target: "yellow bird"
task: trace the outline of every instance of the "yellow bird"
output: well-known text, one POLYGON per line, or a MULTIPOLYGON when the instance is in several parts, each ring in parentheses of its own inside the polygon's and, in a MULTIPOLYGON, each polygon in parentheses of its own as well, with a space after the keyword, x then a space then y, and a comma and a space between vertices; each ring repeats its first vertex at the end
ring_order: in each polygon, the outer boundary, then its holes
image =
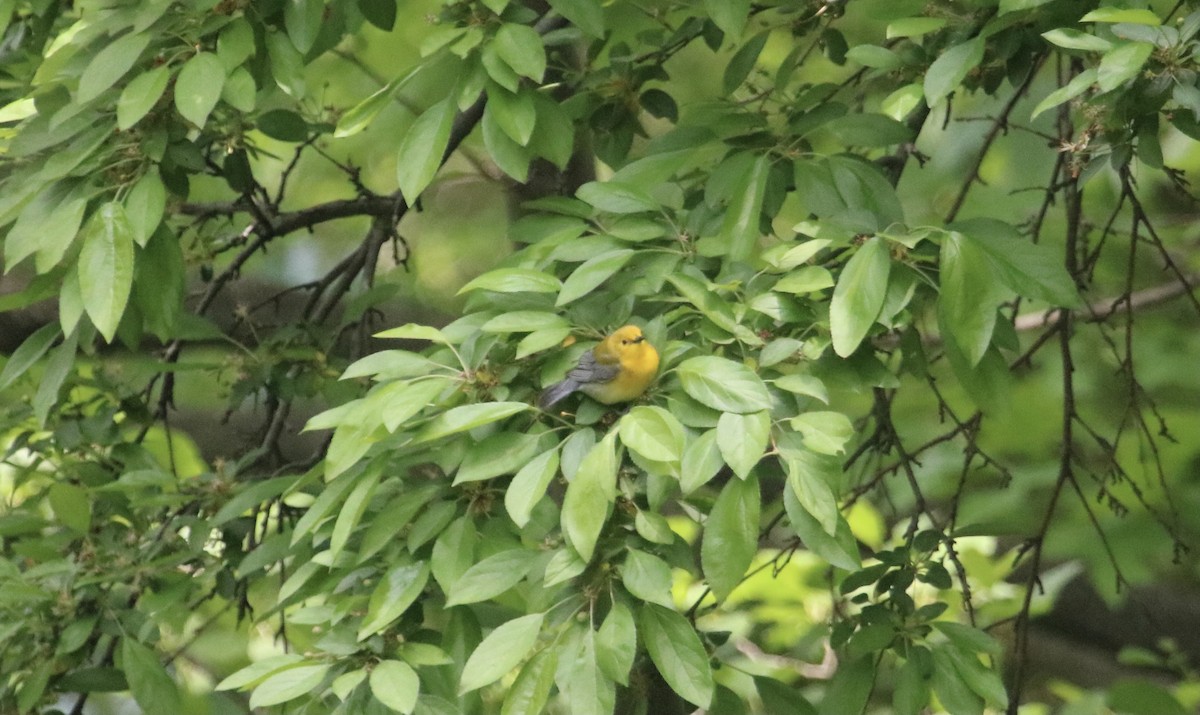
POLYGON ((644 393, 655 377, 659 364, 659 355, 655 348, 647 342, 639 327, 626 324, 581 357, 578 364, 569 372, 564 380, 548 387, 539 397, 538 406, 546 410, 575 391, 581 391, 602 403, 611 404, 633 400, 644 393))

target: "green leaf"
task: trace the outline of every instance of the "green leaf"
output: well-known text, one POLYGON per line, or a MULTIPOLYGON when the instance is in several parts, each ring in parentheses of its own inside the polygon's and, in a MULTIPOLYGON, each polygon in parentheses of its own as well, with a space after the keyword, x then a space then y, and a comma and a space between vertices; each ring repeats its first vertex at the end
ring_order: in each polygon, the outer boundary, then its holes
POLYGON ((790 293, 799 294, 822 290, 834 286, 834 281, 829 270, 822 266, 805 266, 787 274, 774 286, 774 290, 790 293))
POLYGON ((705 521, 701 555, 702 568, 711 589, 718 601, 724 601, 741 582, 758 549, 759 524, 761 505, 761 497, 757 478, 752 475, 742 480, 730 480, 722 490, 705 521))
POLYGON ((938 57, 930 66, 926 72, 923 86, 927 104, 932 107, 958 88, 969 72, 977 66, 983 58, 984 42, 982 38, 975 38, 944 51, 938 57))
POLYGON ((713 478, 724 464, 717 442, 718 437, 717 430, 713 429, 706 432, 689 442, 683 454, 681 468, 681 488, 685 496, 689 494, 705 484, 713 478))
POLYGON ((876 147, 889 146, 909 142, 913 139, 913 132, 908 126, 889 116, 876 113, 850 114, 829 125, 830 131, 844 144, 853 146, 876 147))
POLYGON ((236 17, 222 28, 217 40, 216 53, 221 60, 227 71, 231 72, 248 59, 254 56, 256 49, 254 33, 252 26, 244 17, 236 17))
POLYGON ((330 685, 330 691, 340 700, 344 702, 362 682, 367 679, 368 673, 362 669, 345 672, 333 679, 330 685))
POLYGON ((534 507, 543 498, 550 483, 558 471, 559 457, 557 449, 551 449, 532 459, 519 470, 507 488, 504 501, 506 510, 516 525, 522 528, 528 523, 534 507))
POLYGON ((397 16, 397 0, 357 0, 358 7, 365 19, 376 27, 386 32, 392 32, 397 16))
POLYGON ((649 460, 664 462, 679 462, 682 457, 685 436, 683 427, 671 413, 660 407, 636 406, 617 423, 621 441, 625 446, 649 460))
POLYGON ((495 402, 465 405, 453 408, 439 415, 420 432, 411 444, 417 444, 430 441, 492 423, 530 409, 530 405, 517 402, 495 402))
POLYGON ((258 88, 253 77, 245 67, 237 67, 228 75, 222 88, 221 99, 226 103, 240 112, 247 114, 253 112, 257 105, 257 96, 258 88))
POLYGON ((760 237, 759 220, 762 211, 770 168, 770 163, 767 155, 760 155, 749 164, 744 174, 739 180, 726 210, 719 237, 721 244, 726 247, 726 252, 730 259, 740 261, 748 260, 752 255, 760 237))
POLYGON ((92 520, 92 506, 87 490, 77 485, 64 482, 59 482, 52 485, 47 493, 47 498, 56 518, 60 523, 79 534, 87 534, 91 526, 92 520))
POLYGON ((392 102, 394 92, 404 79, 412 76, 411 72, 406 77, 396 78, 345 112, 338 120, 333 136, 339 138, 355 135, 367 128, 378 114, 392 102))
POLYGON ((550 6, 557 12, 585 33, 595 38, 603 37, 605 29, 604 14, 599 0, 549 0, 550 6))
POLYGON ((407 663, 396 660, 383 660, 375 665, 369 676, 369 686, 374 697, 386 706, 397 712, 408 714, 414 712, 420 688, 420 681, 418 675, 407 663))
POLYGON ((1143 9, 1124 9, 1116 7, 1103 7, 1090 11, 1081 18, 1079 22, 1129 23, 1160 26, 1163 20, 1151 10, 1143 9))
POLYGON ((215 54, 207 52, 199 52, 183 65, 176 80, 174 91, 175 104, 180 115, 198 127, 203 127, 220 98, 226 75, 224 65, 215 54))
POLYGON ((717 444, 723 459, 740 479, 746 479, 765 451, 769 442, 771 422, 769 412, 764 410, 748 414, 722 413, 717 428, 717 444))
POLYGON ((434 543, 430 560, 432 575, 444 592, 449 591, 453 584, 476 562, 475 547, 479 539, 473 518, 469 515, 463 515, 441 530, 434 543))
POLYGON ((585 627, 581 642, 574 659, 570 664, 566 676, 565 700, 570 703, 571 715, 612 715, 615 707, 615 688, 613 682, 607 678, 599 665, 596 651, 595 634, 589 627, 585 627))
POLYGON ((76 101, 81 104, 88 102, 110 88, 132 68, 149 44, 152 37, 148 34, 129 33, 115 40, 99 51, 92 59, 82 73, 76 93, 76 101))
POLYGON ((930 696, 930 684, 922 673, 918 663, 910 658, 897 671, 895 678, 895 686, 893 692, 893 708, 896 715, 918 715, 929 702, 930 696))
POLYGON ((20 346, 11 354, 0 373, 0 390, 4 390, 34 365, 49 349, 52 344, 61 334, 61 328, 56 323, 48 323, 37 330, 24 340, 20 346))
POLYGON ((563 107, 549 96, 534 92, 533 99, 537 114, 537 129, 534 133, 529 144, 529 149, 535 154, 544 158, 562 170, 566 170, 574 153, 575 145, 575 126, 572 118, 563 107))
POLYGON ((133 233, 121 204, 113 202, 102 205, 91 217, 83 229, 81 251, 79 257, 79 278, 85 309, 95 325, 108 342, 112 341, 128 300, 133 279, 134 265, 133 233))
POLYGON ((421 193, 430 183, 440 167, 448 145, 450 132, 457 107, 452 98, 448 97, 425 111, 410 127, 401 143, 397 161, 397 180, 402 194, 409 205, 413 205, 421 193))
POLYGON ((495 122, 513 141, 522 146, 528 145, 533 135, 538 116, 532 95, 521 87, 515 94, 496 84, 487 89, 488 102, 485 111, 491 114, 495 122))
POLYGON ((888 277, 891 263, 887 241, 879 236, 874 236, 858 249, 843 268, 833 293, 830 309, 830 326, 834 350, 840 357, 847 357, 855 352, 879 314, 886 296, 888 277))
POLYGON ((77 237, 87 205, 86 197, 81 189, 67 190, 65 184, 50 184, 36 194, 32 200, 24 206, 4 241, 4 257, 6 270, 10 270, 27 257, 36 254, 36 267, 39 274, 48 271, 58 264, 77 237))
POLYGON ((637 549, 629 549, 621 569, 621 577, 623 585, 635 597, 649 603, 656 603, 668 608, 673 606, 671 594, 672 579, 670 566, 659 557, 637 549))
MULTIPOLYGON (((519 182, 523 183, 527 180, 530 163, 533 157, 532 150, 522 146, 510 138, 496 120, 496 114, 485 109, 482 121, 482 131, 485 147, 495 164, 506 174, 519 182)), ((514 81, 513 86, 507 87, 512 91, 516 91, 518 84, 514 81)))
POLYGON ((424 325, 411 323, 390 329, 374 334, 376 338, 426 340, 443 343, 449 343, 448 339, 439 329, 424 325))
POLYGON ((306 661, 301 655, 288 653, 267 657, 249 664, 224 679, 215 686, 215 690, 220 691, 242 689, 252 686, 260 682, 272 673, 295 666, 306 661))
POLYGON ((924 101, 923 87, 917 83, 911 83, 896 90, 887 96, 880 104, 880 112, 898 121, 904 121, 914 109, 924 101))
POLYGON ((809 396, 828 404, 829 400, 828 390, 823 382, 815 376, 798 373, 785 375, 772 382, 778 388, 790 392, 809 396))
MULTIPOLYGON (((330 664, 314 664, 293 667, 275 673, 268 677, 253 690, 249 703, 251 709, 267 707, 290 701, 308 693, 318 686, 324 679, 330 667, 330 664)), ((147 712, 178 712, 174 711, 149 710, 147 712)))
POLYGON ((760 54, 770 35, 770 30, 758 33, 752 38, 741 46, 727 64, 723 78, 723 92, 727 95, 732 94, 746 79, 754 68, 760 54))
POLYGON ((1061 256, 1050 246, 1032 243, 1021 236, 1012 225, 1002 221, 989 219, 974 219, 955 223, 948 227, 961 233, 975 245, 988 254, 997 278, 1009 288, 1020 295, 1063 307, 1077 308, 1083 305, 1073 279, 1064 267, 1061 256))
POLYGON ((546 56, 541 37, 531 28, 520 24, 506 23, 499 28, 493 40, 493 45, 498 56, 516 73, 541 83, 546 67, 546 56))
POLYGON ((1108 685, 1108 691, 1105 701, 1110 711, 1130 715, 1186 715, 1190 712, 1166 687, 1141 679, 1123 678, 1108 685))
POLYGON ((169 68, 164 65, 152 69, 138 76, 126 85, 121 94, 117 104, 117 125, 120 130, 125 131, 137 124, 154 106, 158 102, 166 88, 170 77, 169 68))
POLYGON ((166 204, 166 190, 157 168, 153 166, 142 176, 125 197, 123 207, 134 241, 140 246, 145 247, 162 220, 166 204))
POLYGON ((454 479, 453 485, 488 479, 504 474, 513 474, 540 452, 538 435, 501 431, 488 436, 482 441, 471 446, 468 450, 454 479))
POLYGON ((176 685, 165 669, 157 654, 149 648, 127 636, 122 639, 122 668, 134 698, 143 711, 149 713, 166 713, 179 712, 181 707, 181 699, 176 685))
POLYGON ((265 657, 263 660, 256 661, 234 673, 216 685, 215 690, 240 690, 262 682, 271 673, 295 666, 305 661, 304 656, 290 653, 265 657))
MULTIPOLYGON (((834 535, 840 518, 835 495, 829 483, 837 477, 840 467, 835 460, 804 450, 788 450, 783 453, 788 474, 788 485, 801 506, 819 522, 827 535, 834 535)), ((811 446, 806 438, 805 446, 811 446)))
POLYGON ((587 568, 587 563, 581 560, 577 553, 573 549, 563 548, 555 551, 553 555, 546 565, 542 586, 549 587, 562 583, 579 575, 587 568))
POLYGON ((359 523, 361 518, 374 494, 382 475, 379 470, 371 470, 359 476, 355 487, 347 497, 337 518, 329 541, 329 553, 331 559, 336 559, 344 548, 352 533, 359 523))
POLYGON ((860 715, 864 712, 873 687, 875 675, 875 654, 868 654, 850 662, 842 661, 830 682, 819 708, 820 715, 860 715))
POLYGON ((504 268, 488 271, 470 281, 458 291, 459 295, 472 290, 485 290, 503 293, 531 292, 540 293, 551 293, 559 291, 562 286, 561 281, 552 275, 537 270, 517 268, 504 268))
POLYGON ((512 685, 507 691, 500 715, 541 715, 549 699, 557 664, 557 650, 551 646, 535 654, 522 668, 512 685))
POLYGON ((739 325, 730 304, 718 293, 699 280, 683 273, 673 273, 666 276, 667 281, 676 288, 680 295, 686 299, 706 317, 721 329, 732 335, 739 334, 739 325))
POLYGON ((33 665, 31 671, 21 681, 16 701, 16 712, 23 714, 28 712, 32 712, 39 703, 54 669, 55 659, 47 658, 33 665))
POLYGON ((556 307, 565 305, 589 293, 623 267, 635 253, 630 249, 618 249, 600 254, 582 263, 564 282, 555 303, 556 307))
POLYGON ((999 642, 985 632, 976 628, 951 621, 935 621, 931 624, 960 649, 969 653, 985 653, 995 657, 1000 657, 1003 651, 999 642))
POLYGON ((1095 52, 1105 52, 1113 47, 1113 42, 1092 34, 1069 28, 1059 28, 1042 33, 1043 37, 1053 44, 1064 48, 1095 52))
POLYGON ((1000 0, 998 14, 1000 16, 1013 12, 1030 9, 1046 4, 1053 0, 1000 0))
POLYGON ((504 333, 521 332, 529 332, 546 329, 568 329, 572 326, 567 320, 557 314, 543 311, 514 311, 501 314, 483 324, 479 329, 484 332, 504 333))
POLYGON ((331 481, 354 466, 381 437, 377 433, 377 424, 373 419, 371 424, 347 423, 338 425, 327 449, 324 464, 324 475, 326 482, 331 481))
POLYGON ((430 575, 430 568, 427 562, 422 561, 414 563, 400 563, 392 565, 378 583, 369 600, 366 613, 358 631, 357 640, 362 641, 385 628, 402 615, 423 591, 430 575))
POLYGON ((974 693, 961 677, 947 649, 939 647, 933 651, 933 660, 934 668, 932 680, 933 689, 943 708, 956 715, 981 715, 984 711, 984 703, 981 697, 974 693))
POLYGON ((34 98, 30 97, 25 98, 12 101, 0 108, 0 123, 4 123, 17 122, 36 115, 38 111, 34 98))
MULTIPOLYGON (((393 380, 427 375, 439 367, 444 367, 418 354, 403 350, 383 350, 363 357, 348 366, 338 379, 345 380, 366 377, 373 377, 377 380, 393 380)), ((308 427, 308 429, 324 429, 334 425, 326 425, 322 427, 308 427)), ((423 381, 413 381, 413 385, 423 381)), ((310 420, 310 425, 317 420, 310 420)))
POLYGON ((886 32, 887 39, 921 36, 941 29, 947 25, 947 19, 938 17, 907 17, 890 22, 887 27, 886 32))
POLYGON ((571 332, 569 328, 539 330, 529 333, 519 343, 514 357, 519 360, 530 355, 562 344, 569 337, 571 332))
POLYGON ((900 66, 904 63, 899 56, 891 50, 877 45, 861 44, 850 48, 846 54, 846 59, 858 64, 875 69, 889 70, 900 66))
POLYGON ((1087 90, 1096 82, 1098 74, 1097 68, 1092 67, 1086 69, 1076 76, 1066 85, 1052 92, 1037 105, 1031 114, 1031 119, 1034 119, 1045 111, 1072 99, 1087 90))
POLYGON ((685 392, 694 399, 714 409, 741 414, 769 410, 771 406, 770 396, 763 382, 753 370, 743 364, 715 356, 699 356, 687 360, 680 364, 677 371, 685 392))
POLYGON ((660 210, 660 204, 649 195, 637 187, 613 181, 602 182, 594 181, 583 184, 577 191, 576 197, 601 211, 618 214, 628 214, 660 210))
POLYGON ((809 550, 835 567, 850 570, 857 570, 861 565, 857 542, 846 521, 838 513, 833 537, 829 535, 824 528, 801 504, 796 495, 794 487, 784 490, 784 504, 791 526, 809 550))
POLYGON ((543 622, 544 614, 536 613, 513 619, 499 626, 486 636, 471 654, 463 668, 458 691, 460 695, 482 687, 496 681, 513 669, 535 645, 543 622))
POLYGON ((639 628, 643 641, 652 661, 666 682, 680 696, 701 708, 707 709, 711 703, 715 688, 708 655, 692 625, 679 613, 654 604, 646 604, 640 611, 639 628))
POLYGON ((591 561, 596 543, 608 517, 609 506, 616 498, 616 480, 618 465, 615 448, 615 429, 589 450, 580 463, 567 488, 561 514, 562 529, 574 549, 586 562, 591 561))
POLYGON ((1005 710, 1008 705, 1008 695, 998 672, 988 668, 972 653, 966 653, 952 646, 939 649, 948 655, 963 682, 976 694, 983 698, 986 702, 998 710, 1005 710))
POLYGON ((596 635, 596 648, 597 662, 602 672, 613 681, 626 686, 629 682, 629 677, 637 651, 636 627, 631 611, 618 600, 613 605, 596 635))
POLYGON ((803 436, 805 447, 820 454, 835 455, 844 453, 846 443, 854 436, 854 428, 848 417, 839 412, 825 411, 817 411, 802 414, 790 420, 790 425, 803 436))
POLYGON ((640 536, 650 542, 667 545, 675 543, 676 537, 665 517, 657 513, 639 509, 635 517, 635 529, 640 536))
POLYGON ((61 290, 59 294, 59 321, 65 334, 75 332, 84 311, 83 300, 78 276, 79 268, 78 261, 69 268, 63 281, 61 290))
POLYGON ((451 606, 474 603, 492 598, 508 590, 524 579, 533 566, 535 553, 521 548, 514 548, 494 554, 473 565, 456 581, 447 598, 446 605, 451 606))
POLYGON ((303 142, 309 137, 309 128, 307 122, 297 113, 289 110, 281 109, 276 109, 264 113, 258 117, 256 124, 258 129, 267 136, 282 141, 296 143, 303 142))
POLYGON ((301 54, 307 54, 314 45, 324 20, 325 4, 324 0, 286 0, 283 8, 284 26, 292 43, 301 54))
POLYGON ((951 232, 943 238, 940 261, 940 290, 938 306, 942 323, 950 330, 943 338, 955 342, 972 367, 981 360, 991 341, 999 305, 1006 295, 994 278, 994 272, 988 254, 975 243, 956 232, 951 232))
POLYGON ((750 0, 703 0, 704 9, 714 23, 725 35, 727 40, 738 41, 748 19, 750 8, 750 0))
POLYGON ((1102 92, 1108 92, 1116 89, 1137 76, 1141 69, 1155 49, 1154 44, 1143 42, 1129 42, 1119 44, 1102 57, 1097 74, 1097 83, 1102 92))

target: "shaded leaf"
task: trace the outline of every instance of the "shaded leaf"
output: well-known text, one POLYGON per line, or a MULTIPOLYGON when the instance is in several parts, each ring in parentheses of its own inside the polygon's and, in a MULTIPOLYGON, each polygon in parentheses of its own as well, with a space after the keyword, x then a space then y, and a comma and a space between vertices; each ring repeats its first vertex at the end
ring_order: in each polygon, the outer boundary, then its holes
POLYGON ((474 690, 496 681, 515 667, 533 647, 537 640, 545 614, 537 613, 513 619, 499 626, 486 636, 470 655, 462 671, 459 687, 460 694, 474 690))
POLYGON ((730 480, 721 491, 704 524, 704 533, 701 551, 702 568, 715 597, 722 602, 739 585, 757 552, 761 498, 757 479, 752 475, 744 480, 730 480))
POLYGON ((834 350, 839 356, 846 357, 855 352, 879 314, 886 296, 888 277, 891 263, 886 240, 875 235, 858 249, 843 268, 834 291, 830 308, 830 325, 834 350))
MULTIPOLYGON (((641 610, 639 618, 639 629, 647 651, 659 672, 670 687, 683 698, 702 708, 708 708, 713 698, 715 687, 707 653, 692 625, 679 613, 654 604, 647 604, 641 610)), ((744 482, 730 482, 740 484, 744 482)))

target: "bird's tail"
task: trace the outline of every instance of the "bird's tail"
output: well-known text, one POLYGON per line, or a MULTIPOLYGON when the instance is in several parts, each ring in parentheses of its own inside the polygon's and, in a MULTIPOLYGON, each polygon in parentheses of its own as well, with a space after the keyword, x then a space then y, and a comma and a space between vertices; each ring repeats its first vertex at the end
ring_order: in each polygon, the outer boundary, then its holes
POLYGON ((544 390, 540 395, 538 399, 538 406, 543 410, 547 410, 554 405, 578 389, 579 385, 573 380, 568 379, 552 385, 544 390))

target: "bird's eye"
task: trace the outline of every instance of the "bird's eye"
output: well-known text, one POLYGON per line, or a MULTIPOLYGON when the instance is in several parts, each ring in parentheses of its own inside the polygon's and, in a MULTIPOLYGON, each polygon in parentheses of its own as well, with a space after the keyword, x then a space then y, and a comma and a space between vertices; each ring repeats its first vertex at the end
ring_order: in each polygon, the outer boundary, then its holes
POLYGON ((626 345, 630 344, 630 341, 627 339, 623 339, 622 342, 622 344, 626 345))

